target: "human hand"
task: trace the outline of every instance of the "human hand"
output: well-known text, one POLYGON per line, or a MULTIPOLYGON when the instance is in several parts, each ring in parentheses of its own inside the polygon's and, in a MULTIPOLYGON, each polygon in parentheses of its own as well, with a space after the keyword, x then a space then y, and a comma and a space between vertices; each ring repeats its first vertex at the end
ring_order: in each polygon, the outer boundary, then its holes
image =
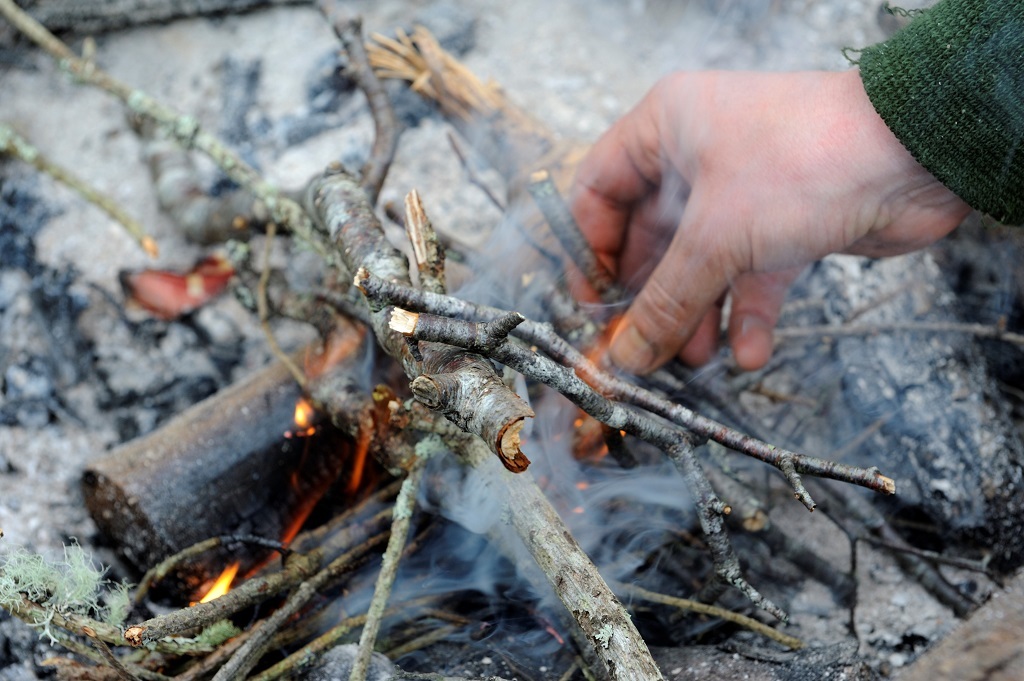
POLYGON ((856 71, 839 72, 771 73, 705 72, 672 74, 659 81, 639 104, 603 135, 580 165, 571 196, 573 212, 599 257, 629 288, 641 287, 614 335, 609 352, 615 365, 635 373, 647 373, 676 355, 689 364, 704 364, 716 351, 724 296, 732 294, 728 337, 738 367, 749 370, 763 366, 772 355, 772 335, 787 288, 806 265, 830 253, 842 252, 877 257, 905 253, 932 243, 954 229, 971 209, 915 161, 872 108, 856 71))

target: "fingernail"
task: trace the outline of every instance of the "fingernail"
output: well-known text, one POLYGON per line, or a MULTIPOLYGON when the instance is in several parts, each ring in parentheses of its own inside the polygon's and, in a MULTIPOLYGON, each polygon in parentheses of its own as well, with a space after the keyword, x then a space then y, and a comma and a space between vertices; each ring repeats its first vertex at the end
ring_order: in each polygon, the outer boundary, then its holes
POLYGON ((738 366, 744 370, 755 370, 761 368, 770 358, 772 351, 772 329, 764 320, 757 316, 751 315, 743 319, 740 324, 739 333, 733 343, 734 357, 738 366))
POLYGON ((620 368, 631 373, 642 374, 650 369, 656 358, 655 349, 634 325, 630 324, 620 328, 613 338, 609 352, 612 362, 620 368))
POLYGON ((742 337, 746 336, 752 332, 770 329, 763 319, 755 315, 748 315, 742 319, 740 326, 739 336, 742 337))

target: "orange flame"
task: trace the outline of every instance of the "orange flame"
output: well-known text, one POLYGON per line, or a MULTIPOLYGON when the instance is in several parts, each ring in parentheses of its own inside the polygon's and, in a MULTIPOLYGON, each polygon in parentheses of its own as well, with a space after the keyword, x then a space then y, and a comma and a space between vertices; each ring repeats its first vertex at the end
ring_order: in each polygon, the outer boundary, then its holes
POLYGON ((372 437, 372 433, 369 428, 364 427, 360 429, 357 438, 355 455, 350 478, 347 487, 347 492, 354 493, 360 488, 365 470, 369 448, 372 437))
POLYGON ((600 364, 605 354, 610 346, 612 340, 624 316, 620 314, 615 316, 608 321, 604 330, 596 341, 585 352, 585 357, 596 364, 600 364))
POLYGON ((295 430, 286 431, 284 435, 286 438, 297 437, 309 437, 316 433, 316 428, 313 424, 316 411, 312 405, 306 398, 302 397, 296 402, 293 420, 296 427, 295 430))
POLYGON ((199 603, 206 603, 220 597, 228 592, 239 570, 240 566, 239 561, 227 566, 204 596, 200 599, 199 603))

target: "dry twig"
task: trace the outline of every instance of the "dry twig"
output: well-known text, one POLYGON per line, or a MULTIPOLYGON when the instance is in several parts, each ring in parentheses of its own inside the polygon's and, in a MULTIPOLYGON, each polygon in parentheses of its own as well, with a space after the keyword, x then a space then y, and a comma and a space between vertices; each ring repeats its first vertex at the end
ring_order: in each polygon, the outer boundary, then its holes
POLYGON ((319 0, 318 7, 327 19, 346 50, 350 60, 349 68, 367 99, 375 125, 375 136, 371 153, 360 172, 361 182, 371 205, 375 204, 397 149, 399 133, 398 121, 388 98, 370 63, 364 44, 361 19, 357 17, 346 18, 337 0, 319 0))
POLYGON ((366 676, 391 589, 397 574, 399 560, 408 537, 419 486, 424 472, 425 457, 419 456, 403 484, 395 504, 390 538, 384 555, 365 623, 360 638, 349 681, 362 681, 366 676))

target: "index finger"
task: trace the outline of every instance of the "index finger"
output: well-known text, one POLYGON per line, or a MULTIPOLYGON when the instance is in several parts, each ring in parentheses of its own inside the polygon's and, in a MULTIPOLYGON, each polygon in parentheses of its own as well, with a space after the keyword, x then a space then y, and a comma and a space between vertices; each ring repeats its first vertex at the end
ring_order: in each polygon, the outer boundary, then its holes
POLYGON ((662 164, 657 119, 654 114, 652 97, 649 93, 641 103, 613 125, 593 146, 578 168, 571 195, 571 207, 580 227, 598 253, 605 256, 617 254, 622 246, 624 234, 635 206, 642 199, 656 190, 662 178, 662 164))

